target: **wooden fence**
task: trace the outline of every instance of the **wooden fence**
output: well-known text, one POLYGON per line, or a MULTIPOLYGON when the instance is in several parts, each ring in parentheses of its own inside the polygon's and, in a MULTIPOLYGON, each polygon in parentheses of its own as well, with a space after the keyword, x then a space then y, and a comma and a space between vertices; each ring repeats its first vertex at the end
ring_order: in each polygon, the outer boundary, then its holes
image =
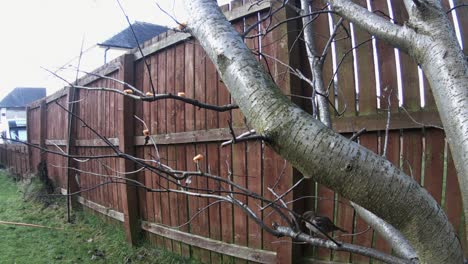
MULTIPOLYGON (((143 125, 132 116, 143 118, 157 143, 161 160, 173 167, 182 170, 196 170, 192 158, 199 153, 206 157, 200 165, 201 170, 225 176, 231 171, 235 182, 270 199, 274 199, 267 188, 273 186, 280 176, 277 192, 286 191, 301 175, 261 141, 250 141, 220 148, 220 142, 232 138, 227 126, 230 119, 238 132, 247 129, 239 109, 221 113, 198 108, 180 101, 166 100, 149 103, 133 100, 115 93, 66 88, 28 107, 28 128, 29 142, 52 150, 87 156, 113 154, 112 149, 74 118, 68 134, 68 114, 60 108, 65 107, 83 119, 91 127, 121 149, 140 158, 156 157, 155 149, 144 144, 143 125)), ((340 31, 333 47, 336 53, 328 55, 325 67, 325 81, 331 80, 332 100, 339 110, 346 109, 343 115, 333 117, 333 128, 346 136, 364 127, 369 131, 359 137, 360 144, 381 155, 386 145, 386 157, 425 187, 444 209, 462 241, 466 242, 463 226, 462 207, 456 173, 444 135, 436 107, 426 80, 419 77, 417 65, 406 55, 379 41, 373 43, 368 33, 345 22, 352 38, 343 38, 344 31, 340 31), (390 115, 388 143, 384 145, 388 111, 390 115), (333 79, 334 61, 341 64, 339 73, 333 79)), ((80 193, 78 200, 84 205, 123 223, 129 242, 133 242, 142 230, 151 242, 174 252, 199 259, 205 263, 234 262, 290 263, 294 261, 319 260, 337 262, 369 263, 369 258, 344 252, 338 252, 301 245, 293 245, 289 240, 276 238, 262 230, 239 209, 223 203, 212 205, 206 210, 198 211, 214 201, 172 193, 149 193, 127 185, 105 184, 111 179, 86 173, 91 172, 103 175, 117 175, 119 171, 133 171, 139 168, 123 159, 107 158, 82 162, 28 148, 28 167, 33 171, 41 160, 46 162, 50 178, 66 192, 68 175, 70 192, 85 190, 103 183, 101 187, 80 193)), ((95 73, 131 83, 146 93, 151 90, 150 76, 157 93, 173 93, 184 92, 186 97, 213 104, 224 105, 232 101, 228 92, 202 48, 188 34, 167 32, 145 43, 143 49, 149 69, 145 66, 140 52, 129 53, 97 69, 95 73)), ((286 200, 308 195, 290 206, 299 212, 311 209, 334 220, 336 224, 354 233, 366 230, 368 225, 357 216, 347 200, 327 188, 310 181, 287 196, 286 200)), ((271 56, 307 73, 308 69, 304 47, 296 40, 299 23, 292 21, 281 25, 264 37, 246 38, 246 44, 252 49, 271 56)), ((241 31, 268 13, 273 4, 267 1, 255 6, 242 5, 242 1, 236 1, 222 7, 235 28, 241 31)), ((288 72, 284 65, 266 56, 258 56, 286 95, 311 96, 311 89, 288 72)), ((339 238, 343 241, 376 248, 388 253, 392 250, 383 239, 370 229, 359 235, 339 238)), ((138 180, 150 188, 173 187, 172 183, 146 170, 136 174, 118 175, 138 180)), ((330 23, 336 17, 323 15, 314 22, 318 49, 323 48, 330 33, 330 23)), ((122 84, 90 74, 80 80, 78 84, 94 87, 111 87, 122 90, 122 84)), ((288 10, 282 10, 270 21, 262 22, 251 35, 291 16, 288 10)), ((401 1, 391 1, 395 23, 402 23, 406 15, 401 1)), ((199 178, 191 183, 200 188, 216 188, 213 181, 199 178)), ((390 13, 386 1, 373 1, 372 9, 390 13)), ((309 100, 291 96, 292 101, 311 112, 309 100)), ((2 147, 2 163, 15 167, 2 147)), ((460 19, 461 30, 468 28, 466 18, 460 19)), ((255 206, 255 201, 241 198, 243 202, 255 206)), ((278 217, 272 216, 267 221, 279 221, 278 217)), ((258 214, 267 218, 269 211, 258 214)), ((465 42, 468 34, 462 34, 465 42)))
POLYGON ((20 144, 0 144, 0 164, 19 180, 21 180, 24 176, 30 172, 28 152, 28 148, 24 145, 20 144))

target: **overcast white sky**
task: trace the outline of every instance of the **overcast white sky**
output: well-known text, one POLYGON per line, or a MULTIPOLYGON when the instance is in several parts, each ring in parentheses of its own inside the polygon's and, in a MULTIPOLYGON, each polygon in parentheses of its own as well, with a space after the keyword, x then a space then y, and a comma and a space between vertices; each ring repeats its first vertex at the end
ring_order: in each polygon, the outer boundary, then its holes
MULTIPOLYGON (((13 1, 4 1, 0 10, 0 21, 2 36, 0 43, 0 100, 15 87, 48 87, 48 94, 64 86, 64 83, 43 70, 40 66, 54 70, 68 63, 79 55, 82 40, 84 37, 84 49, 88 48, 111 37, 128 26, 116 0, 17 0, 13 1)), ((184 22, 182 0, 121 0, 131 21, 142 21, 174 27, 174 22, 157 8, 155 1, 184 22)), ((98 54, 88 54, 83 57, 84 70, 92 70, 85 65, 96 65, 96 60, 103 61, 102 53, 98 54)), ((227 0, 221 0, 220 4, 228 2, 227 0)))

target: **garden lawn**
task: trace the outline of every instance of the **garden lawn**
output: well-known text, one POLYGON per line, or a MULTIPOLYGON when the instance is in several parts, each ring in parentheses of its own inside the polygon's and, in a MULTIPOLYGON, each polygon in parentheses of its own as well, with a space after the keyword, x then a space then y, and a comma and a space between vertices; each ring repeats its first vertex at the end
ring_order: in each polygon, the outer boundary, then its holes
POLYGON ((126 244, 124 232, 118 224, 109 224, 102 219, 88 212, 81 211, 77 213, 73 224, 68 224, 66 220, 66 213, 64 197, 59 197, 52 202, 46 198, 46 203, 37 201, 39 199, 25 199, 26 194, 33 192, 40 186, 36 183, 27 187, 16 184, 13 178, 4 171, 0 171, 0 221, 17 222, 47 226, 52 228, 46 228, 19 226, 0 223, 0 263, 16 263, 20 264, 41 263, 182 263, 196 263, 193 261, 145 244, 139 247, 130 247, 126 244))

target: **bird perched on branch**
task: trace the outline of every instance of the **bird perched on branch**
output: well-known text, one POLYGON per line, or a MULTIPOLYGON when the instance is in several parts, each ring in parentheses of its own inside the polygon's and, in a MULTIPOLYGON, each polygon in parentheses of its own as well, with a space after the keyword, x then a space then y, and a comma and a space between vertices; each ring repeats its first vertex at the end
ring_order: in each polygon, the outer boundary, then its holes
POLYGON ((349 232, 335 225, 334 224, 328 217, 316 215, 314 211, 307 211, 303 213, 302 217, 304 222, 305 222, 306 228, 308 228, 312 236, 312 233, 318 234, 319 233, 325 233, 325 234, 338 230, 345 233, 349 232))

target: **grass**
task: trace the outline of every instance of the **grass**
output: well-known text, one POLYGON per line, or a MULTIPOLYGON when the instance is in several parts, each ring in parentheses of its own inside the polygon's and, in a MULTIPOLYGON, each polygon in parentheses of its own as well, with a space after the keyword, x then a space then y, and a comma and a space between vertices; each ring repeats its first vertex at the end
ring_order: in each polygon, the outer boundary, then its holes
POLYGON ((123 229, 118 225, 106 223, 103 219, 85 211, 77 212, 74 224, 67 224, 66 219, 66 213, 63 196, 58 199, 45 198, 36 194, 43 188, 37 183, 18 185, 5 171, 0 171, 0 221, 19 222, 46 226, 51 228, 28 227, 4 224, 0 224, 0 263, 81 263, 196 263, 193 261, 146 244, 132 248, 126 244, 123 229))

